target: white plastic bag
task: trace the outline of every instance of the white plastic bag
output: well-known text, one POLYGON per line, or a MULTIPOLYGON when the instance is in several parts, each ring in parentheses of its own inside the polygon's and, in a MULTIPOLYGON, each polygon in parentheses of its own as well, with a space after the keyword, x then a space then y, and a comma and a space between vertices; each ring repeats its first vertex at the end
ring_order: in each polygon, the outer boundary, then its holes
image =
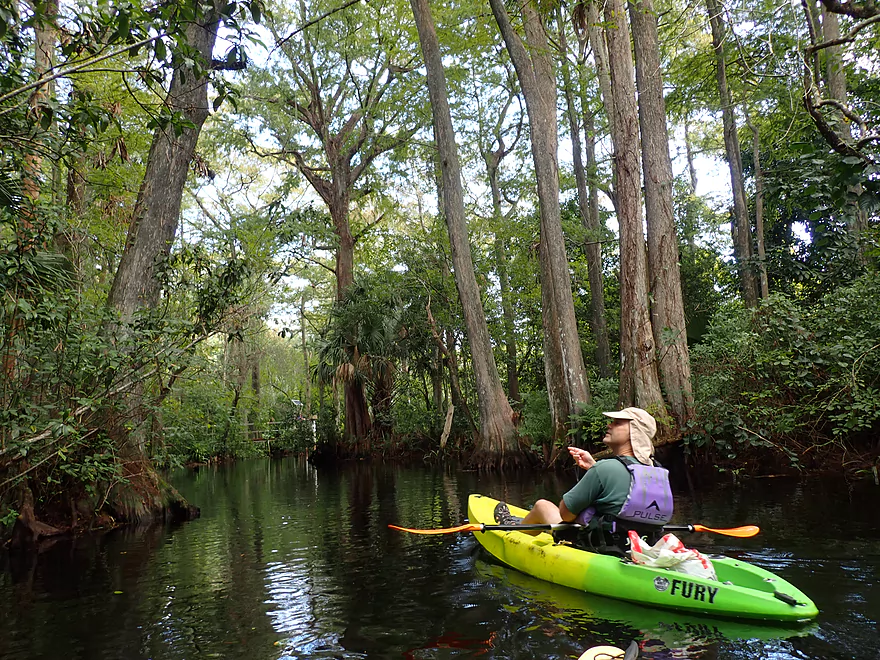
POLYGON ((634 563, 660 568, 664 568, 694 576, 713 580, 717 580, 714 568, 710 561, 697 550, 688 548, 674 535, 670 533, 663 536, 653 547, 648 545, 631 529, 628 534, 631 548, 631 557, 634 563))

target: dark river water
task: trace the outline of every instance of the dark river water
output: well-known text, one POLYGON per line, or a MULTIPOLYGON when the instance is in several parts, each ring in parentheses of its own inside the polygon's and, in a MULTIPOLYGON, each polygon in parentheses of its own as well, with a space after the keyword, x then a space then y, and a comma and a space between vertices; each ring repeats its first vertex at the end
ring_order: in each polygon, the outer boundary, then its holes
POLYGON ((806 626, 778 627, 690 616, 605 599, 539 581, 495 563, 469 535, 422 537, 388 530, 387 523, 439 528, 464 521, 468 493, 479 492, 519 504, 543 495, 557 499, 573 477, 520 475, 503 477, 441 468, 404 468, 359 464, 332 472, 318 471, 300 460, 257 461, 171 474, 171 480, 202 512, 201 519, 173 528, 157 527, 57 543, 37 557, 0 557, 0 659, 201 658, 286 659, 295 658, 577 658, 584 649, 601 643, 625 647, 637 639, 644 658, 880 659, 880 512, 880 489, 871 482, 850 485, 838 480, 751 479, 696 496, 676 495, 676 521, 723 527, 752 523, 762 526, 762 534, 750 540, 706 535, 683 535, 685 542, 705 550, 734 555, 775 572, 813 597, 821 612, 815 623, 806 626))

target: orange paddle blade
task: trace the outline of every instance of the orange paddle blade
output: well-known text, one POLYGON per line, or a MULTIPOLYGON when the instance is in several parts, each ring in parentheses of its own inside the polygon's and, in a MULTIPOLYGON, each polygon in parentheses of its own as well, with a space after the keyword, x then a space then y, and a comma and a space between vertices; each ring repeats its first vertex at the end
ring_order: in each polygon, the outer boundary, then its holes
POLYGON ((706 526, 695 524, 692 526, 695 532, 707 532, 720 534, 733 537, 746 538, 754 536, 760 532, 760 527, 753 525, 748 525, 735 528, 726 528, 722 529, 706 527, 706 526))
POLYGON ((410 533, 427 535, 446 534, 462 532, 482 531, 484 525, 477 523, 465 524, 450 528, 432 529, 417 529, 407 528, 388 524, 389 528, 410 533))

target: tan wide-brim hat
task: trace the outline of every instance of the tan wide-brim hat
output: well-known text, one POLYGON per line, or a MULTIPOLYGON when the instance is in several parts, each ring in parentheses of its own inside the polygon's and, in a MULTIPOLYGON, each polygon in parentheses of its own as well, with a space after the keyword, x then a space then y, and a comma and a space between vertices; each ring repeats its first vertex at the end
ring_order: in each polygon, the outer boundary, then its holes
POLYGON ((654 449, 652 440, 656 433, 657 427, 655 419, 645 410, 635 407, 627 407, 620 411, 604 412, 603 415, 615 419, 624 419, 630 421, 630 438, 634 453, 639 462, 648 465, 653 465, 652 457, 654 449))

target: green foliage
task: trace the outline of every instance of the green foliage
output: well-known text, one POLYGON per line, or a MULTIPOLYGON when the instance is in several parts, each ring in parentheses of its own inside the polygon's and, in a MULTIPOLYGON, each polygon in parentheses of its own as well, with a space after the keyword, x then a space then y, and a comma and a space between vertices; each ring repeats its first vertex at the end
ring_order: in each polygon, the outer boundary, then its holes
MULTIPOLYGON (((159 464, 170 465, 192 462, 204 462, 217 456, 229 455, 229 446, 224 447, 225 431, 231 423, 237 431, 237 420, 229 418, 231 392, 217 379, 206 378, 191 381, 184 386, 176 388, 174 395, 166 399, 162 407, 162 416, 164 424, 164 440, 156 449, 154 458, 159 464)), ((230 433, 234 438, 241 434, 230 433)))
POLYGON ((852 281, 864 271, 862 251, 876 248, 876 236, 867 231, 857 238, 849 229, 858 223, 859 212, 874 218, 880 208, 880 199, 877 179, 878 167, 827 153, 827 149, 814 142, 789 144, 786 149, 773 150, 771 159, 765 156, 765 166, 768 170, 765 205, 768 210, 766 237, 771 291, 782 291, 799 298, 818 299, 832 287, 852 281), (797 224, 810 234, 807 240, 793 230, 797 224))
POLYGON ((4 515, 0 516, 0 528, 8 528, 13 526, 15 522, 18 517, 19 513, 16 509, 11 508, 6 511, 4 515))
POLYGON ((317 374, 320 381, 327 383, 334 382, 341 386, 346 383, 356 383, 363 387, 369 399, 375 434, 386 439, 393 432, 396 419, 393 410, 400 391, 398 378, 403 358, 410 358, 409 369, 422 374, 430 361, 429 339, 424 331, 426 322, 421 299, 417 292, 411 299, 406 297, 411 290, 403 275, 392 272, 382 274, 361 276, 345 293, 343 300, 332 309, 323 338, 319 344, 317 374))
POLYGON ((284 401, 275 412, 275 418, 278 422, 275 428, 272 442, 275 447, 296 453, 304 453, 313 450, 316 444, 317 436, 313 424, 317 427, 317 420, 313 420, 304 416, 302 406, 290 401, 284 401))
MULTIPOLYGON (((424 447, 436 444, 442 433, 445 420, 440 410, 436 409, 423 397, 401 397, 397 398, 394 405, 394 420, 395 435, 405 447, 424 447)), ((467 427, 466 421, 460 413, 453 418, 453 425, 450 437, 454 438, 466 433, 467 427)))
POLYGON ((546 390, 534 390, 524 394, 522 402, 522 420, 519 427, 520 435, 529 439, 533 450, 538 451, 545 444, 551 442, 553 435, 548 396, 546 390))
MULTIPOLYGON (((211 299, 208 309, 227 309, 241 288, 237 273, 221 263, 203 272, 182 276, 182 261, 175 270, 166 264, 167 281, 175 294, 174 304, 135 316, 132 325, 123 330, 116 315, 99 297, 85 294, 68 257, 41 246, 43 232, 51 234, 51 226, 28 230, 15 224, 16 216, 0 207, 0 288, 4 293, 0 310, 0 357, 4 376, 0 385, 0 498, 22 483, 29 483, 40 507, 69 506, 65 498, 82 497, 99 507, 111 485, 125 482, 117 444, 132 431, 135 423, 124 415, 126 396, 141 396, 147 413, 169 393, 163 384, 171 382, 190 365, 193 347, 220 322, 215 315, 202 314, 205 305, 183 304, 187 301, 211 299)), ((216 446, 207 446, 195 406, 190 408, 183 433, 190 445, 186 455, 214 456, 218 453, 216 446)))
POLYGON ((769 448, 796 466, 819 447, 835 452, 839 459, 847 450, 864 451, 870 447, 880 421, 880 318, 877 314, 876 293, 880 278, 875 272, 830 293, 811 306, 777 294, 753 312, 731 303, 718 312, 703 342, 692 350, 697 413, 685 440, 690 449, 708 447, 727 461, 753 454, 755 448, 769 448))
MULTIPOLYGON (((618 409, 618 392, 619 384, 616 378, 599 378, 591 381, 591 402, 572 414, 569 424, 568 443, 582 447, 588 447, 604 436, 608 420, 602 413, 606 411, 618 409)), ((551 442, 552 428, 547 393, 543 389, 527 393, 523 398, 523 407, 522 420, 519 429, 521 435, 530 439, 532 448, 537 451, 545 444, 551 442)))
POLYGON ((0 234, 7 239, 0 252, 0 289, 5 292, 0 310, 0 351, 4 376, 0 390, 0 482, 0 496, 21 481, 22 466, 40 467, 38 495, 47 501, 60 496, 69 488, 94 496, 96 485, 118 479, 118 466, 106 430, 95 424, 100 411, 112 406, 110 393, 130 372, 122 368, 125 360, 118 347, 113 345, 102 331, 111 318, 104 306, 94 306, 75 292, 69 263, 62 255, 21 246, 35 244, 10 228, 11 219, 0 207, 0 234))
POLYGON ((571 444, 586 448, 597 443, 605 434, 609 419, 601 413, 618 409, 619 381, 615 378, 606 378, 591 380, 591 402, 572 415, 569 434, 571 444))

